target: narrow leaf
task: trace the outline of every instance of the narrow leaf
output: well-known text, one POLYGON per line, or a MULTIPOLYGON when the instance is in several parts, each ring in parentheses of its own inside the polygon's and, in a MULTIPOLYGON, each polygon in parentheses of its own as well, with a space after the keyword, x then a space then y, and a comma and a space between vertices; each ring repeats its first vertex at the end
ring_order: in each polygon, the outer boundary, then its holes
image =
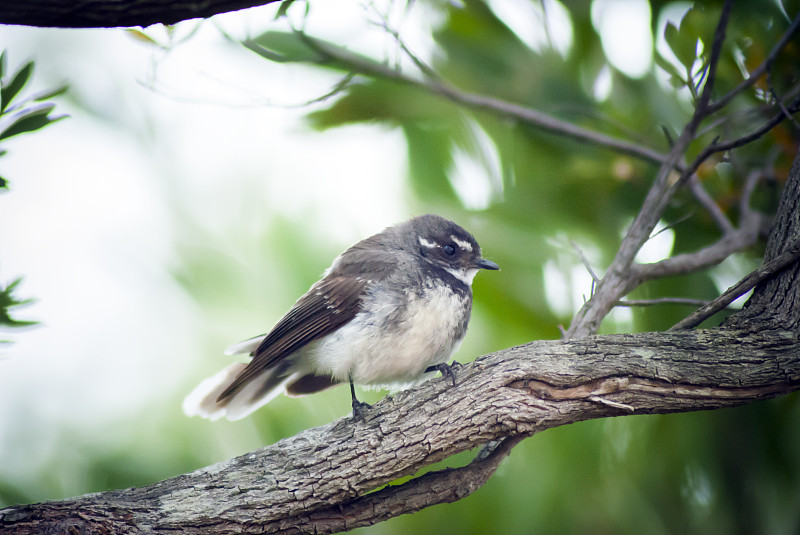
POLYGON ((13 76, 11 81, 7 84, 3 84, 2 88, 0 88, 0 114, 4 111, 19 92, 25 85, 29 79, 33 69, 33 62, 28 62, 13 76))
POLYGON ((49 117, 48 115, 55 106, 51 104, 23 111, 18 114, 13 122, 0 133, 0 140, 2 140, 22 133, 34 131, 39 129, 66 116, 49 117))

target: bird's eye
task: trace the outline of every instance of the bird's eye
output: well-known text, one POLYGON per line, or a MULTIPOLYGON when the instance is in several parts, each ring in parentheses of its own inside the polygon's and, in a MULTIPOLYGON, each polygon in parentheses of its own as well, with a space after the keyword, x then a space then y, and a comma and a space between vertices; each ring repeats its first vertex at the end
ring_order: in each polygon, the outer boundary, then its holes
POLYGON ((455 248, 451 245, 448 244, 443 247, 443 250, 446 255, 451 256, 455 253, 455 248))

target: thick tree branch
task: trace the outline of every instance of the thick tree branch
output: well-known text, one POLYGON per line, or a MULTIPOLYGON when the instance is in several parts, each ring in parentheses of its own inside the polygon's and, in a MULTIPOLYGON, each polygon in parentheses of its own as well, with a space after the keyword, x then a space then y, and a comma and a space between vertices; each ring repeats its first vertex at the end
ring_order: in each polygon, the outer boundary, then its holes
POLYGON ((50 0, 46 2, 25 0, 0 0, 0 24, 22 25, 43 27, 84 28, 147 26, 158 23, 173 24, 184 20, 196 18, 206 18, 218 14, 272 3, 279 0, 206 0, 171 2, 148 0, 50 0))
POLYGON ((664 413, 732 406, 800 389, 800 343, 797 332, 777 328, 754 333, 747 331, 706 331, 605 336, 572 341, 540 341, 490 354, 460 369, 457 387, 440 378, 387 398, 367 412, 363 422, 346 417, 325 426, 315 428, 238 458, 146 487, 94 494, 63 501, 11 507, 0 511, 0 530, 5 533, 82 532, 129 533, 179 531, 183 533, 329 533, 373 523, 437 503, 456 500, 481 485, 516 441, 542 430, 583 420, 631 413, 664 413), (434 473, 374 492, 383 486, 453 454, 505 439, 494 451, 463 468, 434 473))

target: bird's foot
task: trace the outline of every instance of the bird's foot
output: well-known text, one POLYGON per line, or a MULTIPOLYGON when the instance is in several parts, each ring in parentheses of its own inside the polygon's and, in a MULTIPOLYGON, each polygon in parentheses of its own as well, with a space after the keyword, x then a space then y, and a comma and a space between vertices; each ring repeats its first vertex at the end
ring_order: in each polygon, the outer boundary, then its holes
POLYGON ((359 420, 364 421, 366 412, 371 406, 370 404, 353 399, 352 402, 353 420, 359 420))
POLYGON ((454 360, 452 364, 443 363, 428 367, 426 370, 426 373, 430 372, 439 371, 443 377, 450 377, 453 386, 456 386, 456 368, 463 366, 458 362, 454 360))

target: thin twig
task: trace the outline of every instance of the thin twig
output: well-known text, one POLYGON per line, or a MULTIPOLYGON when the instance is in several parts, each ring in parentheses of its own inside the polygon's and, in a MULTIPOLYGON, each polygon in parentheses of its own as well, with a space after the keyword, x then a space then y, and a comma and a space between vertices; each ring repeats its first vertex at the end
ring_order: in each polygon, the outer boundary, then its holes
POLYGON ((715 113, 724 107, 742 91, 755 84, 760 77, 766 72, 768 66, 777 56, 790 41, 793 35, 800 27, 800 12, 795 18, 783 36, 772 49, 766 58, 757 68, 753 70, 748 78, 743 81, 735 88, 709 106, 707 110, 709 114, 715 113))
MULTIPOLYGON (((393 81, 421 89, 473 109, 487 111, 531 125, 553 134, 570 138, 582 142, 596 145, 649 162, 663 165, 668 160, 666 155, 652 149, 598 132, 582 128, 573 124, 556 118, 538 110, 486 96, 461 91, 453 86, 441 81, 429 80, 420 80, 395 69, 360 55, 355 54, 343 48, 333 46, 301 32, 304 42, 316 52, 331 60, 336 60, 345 63, 356 72, 393 81)), ((682 169, 676 160, 670 168, 682 169)))
POLYGON ((758 238, 762 230, 763 216, 753 211, 747 214, 739 228, 728 233, 712 244, 694 252, 676 255, 654 263, 642 264, 635 264, 632 268, 631 277, 639 283, 659 278, 690 273, 716 265, 724 260, 734 253, 754 243, 758 238))
MULTIPOLYGON (((759 128, 751 133, 733 140, 725 142, 715 142, 708 146, 699 154, 688 168, 684 172, 683 177, 680 182, 688 178, 693 173, 713 154, 730 150, 750 143, 769 133, 772 129, 786 119, 786 115, 782 112, 775 115, 771 118, 759 128)), ((798 110, 797 105, 793 104, 789 111, 795 114, 798 110)))
POLYGON ((688 181, 688 186, 694 196, 697 200, 706 210, 719 228, 724 234, 734 230, 734 226, 720 208, 716 202, 706 190, 703 186, 696 174, 692 174, 688 181))
POLYGON ((782 100, 778 95, 772 82, 772 64, 771 61, 768 65, 766 74, 767 84, 770 93, 774 101, 778 106, 788 120, 792 122, 796 127, 800 128, 800 125, 785 106, 782 100))
POLYGON ((668 330, 675 331, 693 328, 726 307, 737 298, 753 288, 758 284, 772 277, 776 274, 797 261, 800 256, 800 240, 796 240, 787 250, 742 279, 712 302, 702 307, 679 322, 668 330))
POLYGON ((645 307, 669 304, 685 305, 697 307, 706 305, 710 301, 688 298, 675 298, 667 297, 665 298, 660 298, 644 300, 621 300, 616 303, 616 306, 629 307, 645 307))
POLYGON ((582 250, 574 240, 570 240, 570 243, 573 248, 586 269, 596 284, 601 278, 597 276, 592 267, 588 259, 585 255, 582 250))

